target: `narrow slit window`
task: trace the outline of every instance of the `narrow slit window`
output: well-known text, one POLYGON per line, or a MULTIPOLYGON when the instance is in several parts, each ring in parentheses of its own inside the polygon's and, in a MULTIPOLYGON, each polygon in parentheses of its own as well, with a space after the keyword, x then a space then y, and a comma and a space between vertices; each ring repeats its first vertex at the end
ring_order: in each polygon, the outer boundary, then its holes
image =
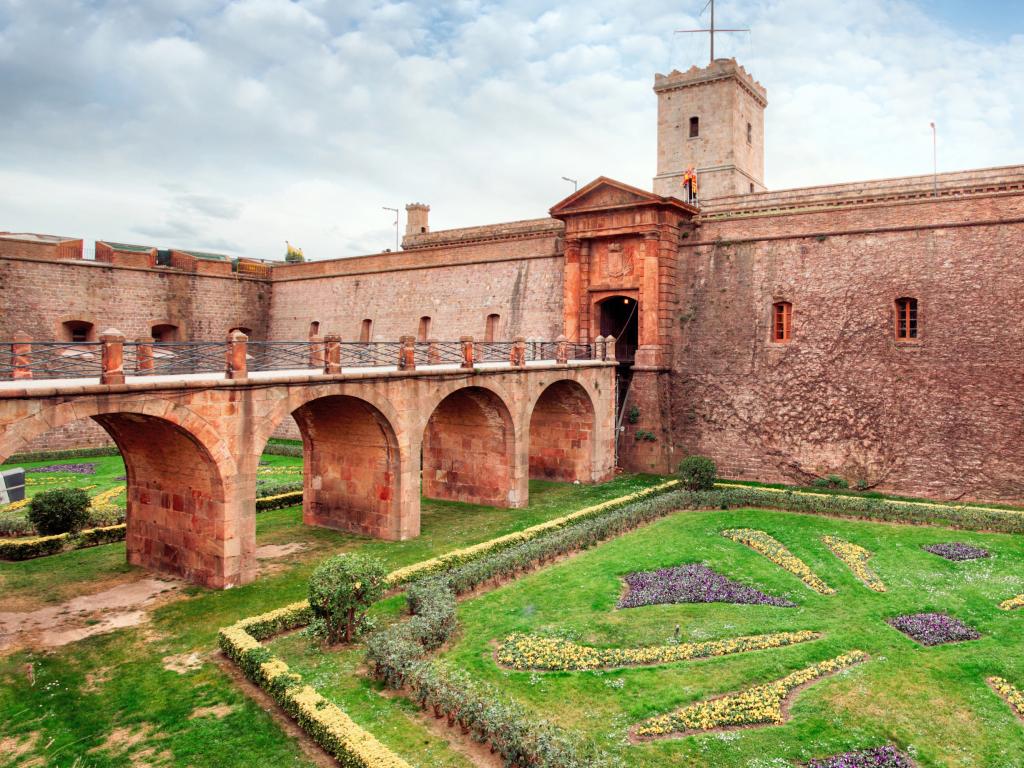
POLYGON ((901 340, 910 340, 917 339, 919 335, 918 302, 916 298, 902 297, 896 300, 896 339, 901 340))
POLYGON ((792 304, 789 302, 776 302, 773 307, 772 340, 777 343, 782 343, 789 342, 792 337, 792 304))
POLYGON ((699 136, 699 117, 694 116, 689 119, 689 138, 695 138, 699 136))
POLYGON ((491 342, 495 341, 498 333, 498 328, 500 320, 500 315, 496 314, 489 314, 486 319, 485 332, 485 342, 491 342))
POLYGON ((361 326, 360 337, 360 342, 367 342, 371 341, 373 320, 371 319, 364 319, 361 326))
POLYGON ((422 316, 419 321, 418 335, 417 337, 419 341, 424 342, 428 340, 430 336, 431 326, 432 321, 430 316, 422 316))
POLYGON ((746 125, 746 129, 747 143, 752 145, 752 124, 748 122, 746 125))

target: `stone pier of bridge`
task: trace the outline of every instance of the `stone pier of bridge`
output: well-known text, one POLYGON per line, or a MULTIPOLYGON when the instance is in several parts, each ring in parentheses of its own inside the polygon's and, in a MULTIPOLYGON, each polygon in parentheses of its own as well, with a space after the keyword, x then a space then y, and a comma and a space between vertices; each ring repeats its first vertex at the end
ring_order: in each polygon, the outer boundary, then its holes
POLYGON ((8 382, 0 387, 0 460, 27 450, 33 438, 81 419, 94 419, 113 437, 125 461, 127 482, 127 559, 132 563, 218 589, 243 584, 255 579, 255 503, 257 466, 267 441, 286 417, 293 416, 302 434, 304 465, 303 518, 307 523, 395 541, 419 535, 421 496, 516 508, 527 505, 531 477, 590 484, 611 478, 615 463, 615 363, 598 360, 462 367, 445 367, 307 375, 285 372, 252 374, 246 378, 163 377, 112 384, 53 381, 8 382))

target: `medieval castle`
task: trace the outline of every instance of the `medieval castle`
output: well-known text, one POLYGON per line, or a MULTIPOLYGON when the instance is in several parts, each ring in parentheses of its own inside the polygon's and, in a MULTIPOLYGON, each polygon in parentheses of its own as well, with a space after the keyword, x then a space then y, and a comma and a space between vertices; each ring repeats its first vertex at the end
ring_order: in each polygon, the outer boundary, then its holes
MULTIPOLYGON (((214 254, 97 242, 94 259, 84 260, 82 240, 34 234, 0 233, 0 339, 85 341, 114 326, 131 339, 218 341, 237 328, 256 339, 297 340, 337 333, 346 340, 453 339, 468 335, 480 340, 568 338, 585 342, 613 334, 620 366, 619 463, 630 470, 668 472, 687 454, 711 455, 727 478, 804 483, 827 474, 840 474, 853 485, 945 498, 1024 499, 1024 165, 779 191, 766 191, 763 178, 765 89, 732 59, 718 59, 706 67, 656 76, 658 151, 653 193, 600 177, 553 206, 546 218, 431 232, 427 205, 411 204, 401 252, 291 264, 228 259, 214 254)), ((85 420, 40 439, 46 447, 72 447, 110 438, 97 425, 85 420)))

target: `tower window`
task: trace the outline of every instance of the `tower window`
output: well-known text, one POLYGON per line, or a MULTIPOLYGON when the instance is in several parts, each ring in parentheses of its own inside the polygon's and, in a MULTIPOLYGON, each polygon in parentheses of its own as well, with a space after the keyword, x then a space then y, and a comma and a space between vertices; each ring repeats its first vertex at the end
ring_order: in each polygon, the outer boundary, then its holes
POLYGON ((784 343, 791 341, 792 313, 792 304, 789 302, 776 302, 773 306, 772 341, 778 343, 784 343))
POLYGON ((754 190, 754 185, 755 184, 751 183, 749 185, 749 191, 750 193, 754 193, 755 189, 754 190))
POLYGON ((164 343, 179 341, 179 330, 178 326, 171 324, 158 324, 151 326, 150 336, 158 343, 164 343))
POLYGON ((308 334, 310 338, 318 336, 320 329, 320 321, 312 321, 309 327, 309 332, 308 334))
POLYGON ((419 341, 423 342, 428 340, 430 335, 432 319, 428 316, 424 316, 419 319, 418 338, 419 341))
POLYGON ((901 297, 896 300, 896 319, 895 332, 897 340, 909 340, 918 338, 919 331, 918 314, 918 299, 909 297, 901 297))
POLYGON ((699 117, 694 116, 689 119, 689 138, 695 138, 699 136, 699 117))
POLYGON ((484 342, 494 342, 498 332, 498 327, 500 319, 500 315, 496 314, 488 314, 486 321, 484 342))
POLYGON ((752 124, 748 122, 746 125, 746 129, 747 143, 752 145, 752 124))
POLYGON ((361 324, 360 339, 361 342, 367 342, 371 341, 373 320, 371 319, 364 319, 361 324))

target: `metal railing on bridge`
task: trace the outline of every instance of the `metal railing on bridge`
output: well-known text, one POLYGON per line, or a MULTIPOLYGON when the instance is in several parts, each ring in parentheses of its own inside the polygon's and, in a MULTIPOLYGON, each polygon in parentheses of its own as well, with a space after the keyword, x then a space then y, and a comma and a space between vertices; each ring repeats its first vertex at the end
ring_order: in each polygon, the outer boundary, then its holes
POLYGON ((36 342, 25 334, 16 334, 12 341, 0 341, 0 380, 98 379, 103 384, 124 383, 126 376, 145 377, 222 373, 228 378, 245 378, 254 373, 288 371, 310 375, 330 375, 375 368, 406 370, 436 366, 467 368, 505 364, 513 368, 544 361, 560 364, 585 360, 615 361, 615 338, 598 337, 593 344, 571 342, 564 337, 553 340, 474 341, 469 335, 456 341, 418 341, 409 335, 396 342, 344 342, 337 336, 314 337, 304 341, 253 341, 239 331, 232 331, 224 342, 157 342, 146 337, 129 343, 116 329, 101 334, 99 341, 73 342, 36 342))

